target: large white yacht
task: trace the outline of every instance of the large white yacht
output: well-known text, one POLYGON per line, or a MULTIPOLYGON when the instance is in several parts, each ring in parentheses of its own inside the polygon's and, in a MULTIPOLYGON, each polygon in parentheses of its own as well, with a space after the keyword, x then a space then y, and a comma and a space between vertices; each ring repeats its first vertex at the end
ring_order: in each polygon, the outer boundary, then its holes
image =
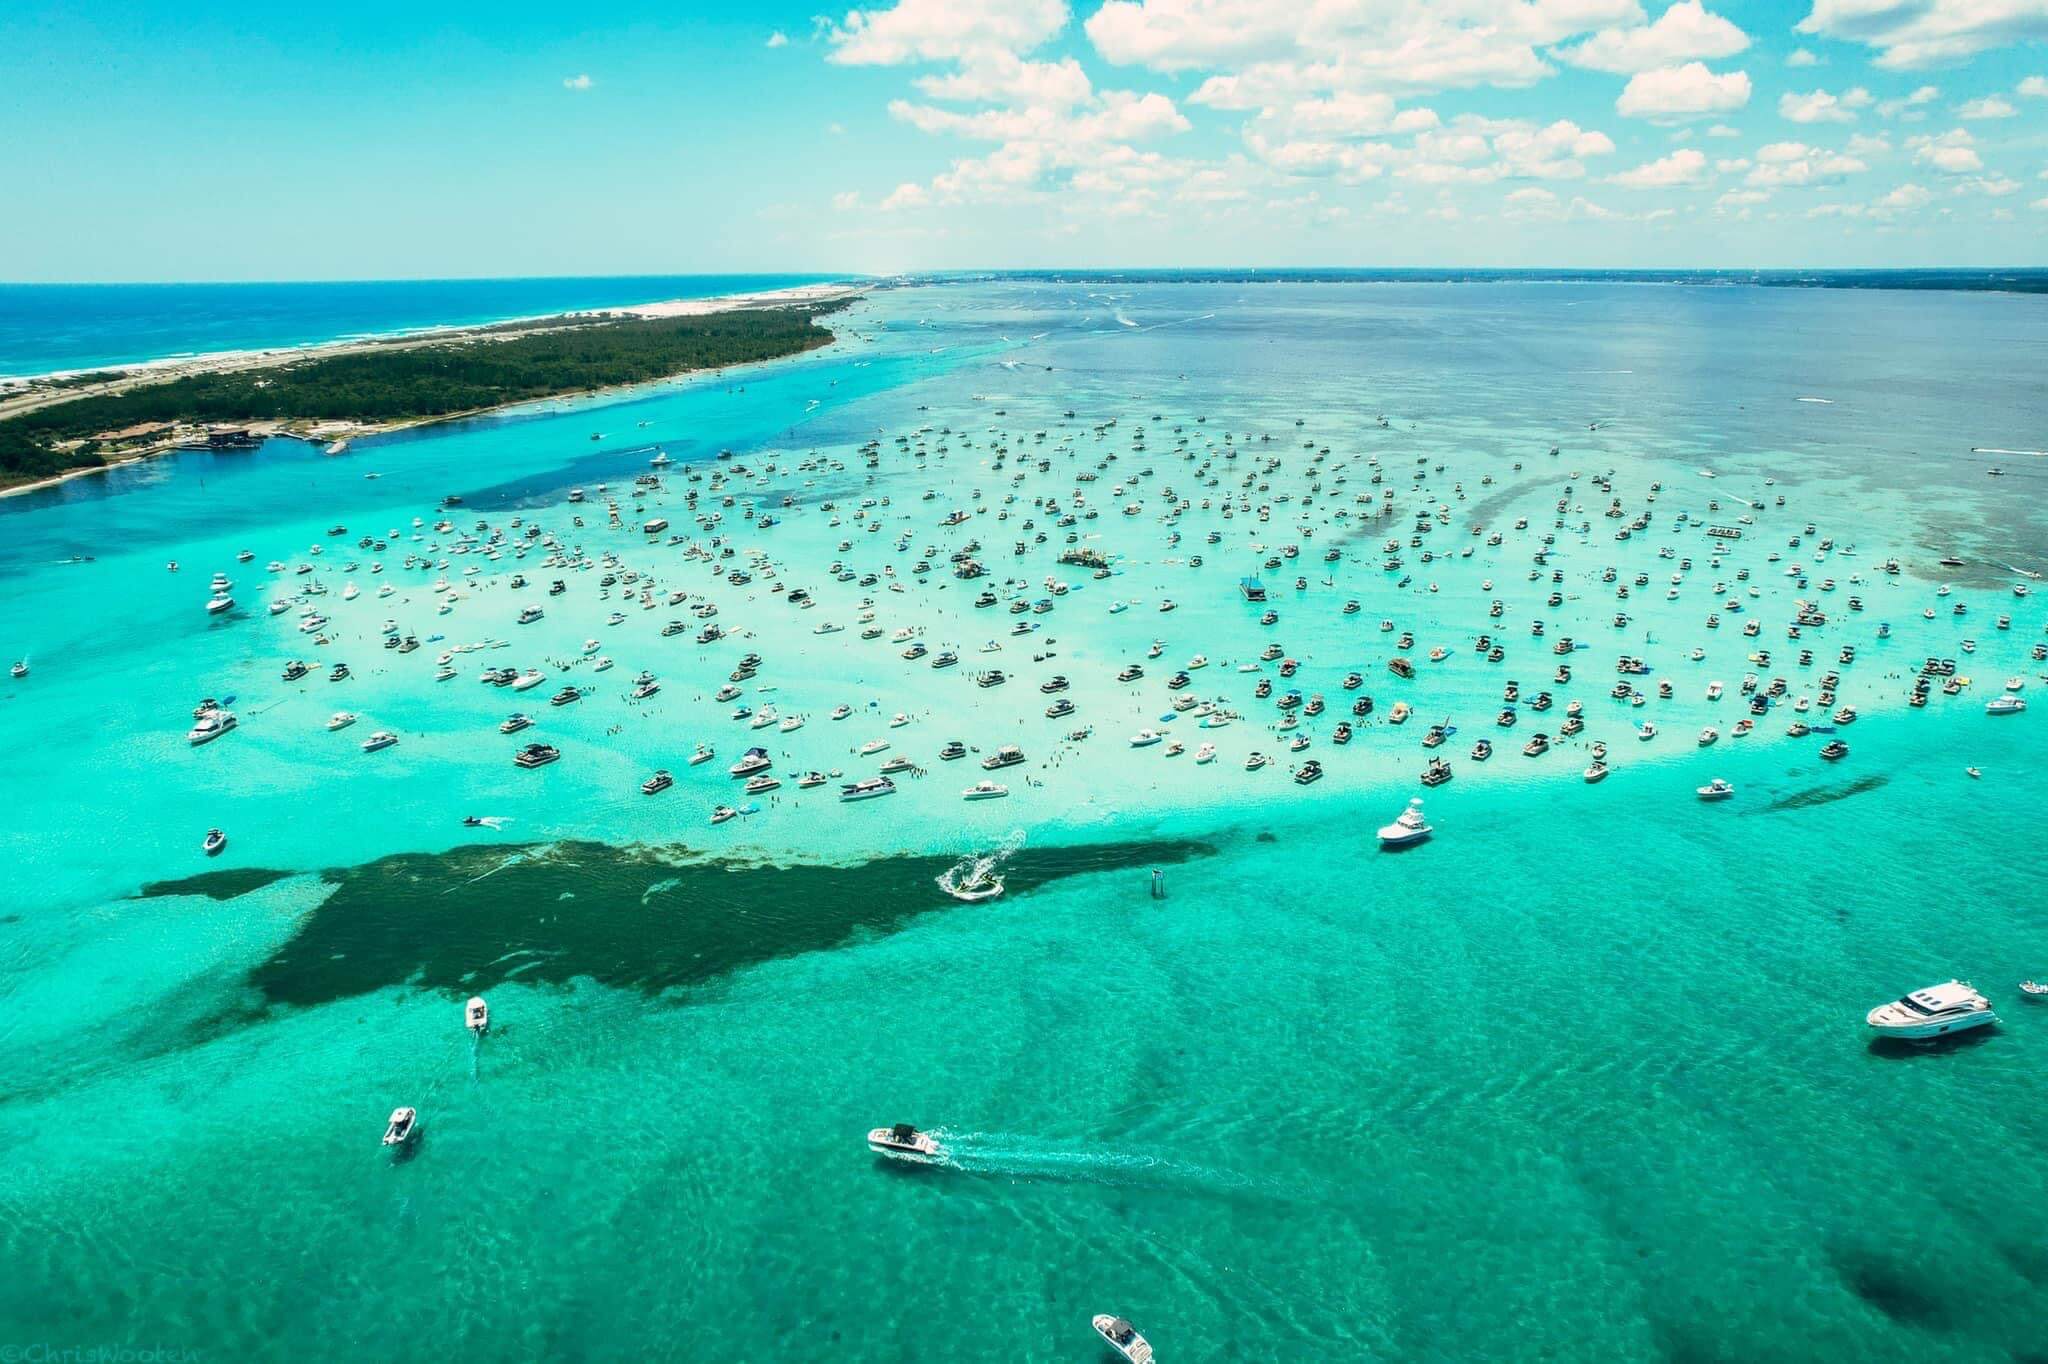
POLYGON ((1382 847, 1394 847, 1405 846, 1425 840, 1433 833, 1433 827, 1427 823, 1423 813, 1421 797, 1412 798, 1406 809, 1390 824, 1379 829, 1377 835, 1382 847))
POLYGON ((1867 1025, 1883 1036, 1906 1039, 1929 1039, 1996 1022, 1997 1018, 1989 1001, 1966 982, 1953 980, 1915 991, 1898 1000, 1872 1009, 1867 1016, 1867 1025))

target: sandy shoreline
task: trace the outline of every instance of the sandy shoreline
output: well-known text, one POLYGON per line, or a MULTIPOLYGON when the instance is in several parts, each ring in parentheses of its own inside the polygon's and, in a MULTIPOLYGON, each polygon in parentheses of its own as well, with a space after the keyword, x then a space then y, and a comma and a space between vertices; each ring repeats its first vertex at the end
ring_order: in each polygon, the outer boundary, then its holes
MULTIPOLYGON (((652 319, 706 316, 731 311, 833 302, 860 296, 867 286, 858 284, 821 284, 707 298, 661 300, 630 307, 558 313, 299 346, 249 351, 228 351, 0 380, 0 420, 80 398, 109 396, 140 387, 206 374, 249 371, 361 353, 409 349, 488 335, 501 339, 518 335, 520 326, 555 325, 566 319, 621 317, 652 319), (67 387, 52 386, 85 373, 113 375, 103 383, 67 387)), ((254 423, 250 429, 260 434, 318 441, 350 440, 433 423, 460 420, 537 401, 524 399, 487 407, 385 423, 319 422, 304 430, 286 429, 285 423, 254 423)), ((168 440, 92 466, 85 466, 29 482, 0 487, 0 498, 14 497, 116 469, 181 448, 177 442, 168 440)), ((552 395, 547 401, 583 397, 608 390, 578 390, 552 395)))

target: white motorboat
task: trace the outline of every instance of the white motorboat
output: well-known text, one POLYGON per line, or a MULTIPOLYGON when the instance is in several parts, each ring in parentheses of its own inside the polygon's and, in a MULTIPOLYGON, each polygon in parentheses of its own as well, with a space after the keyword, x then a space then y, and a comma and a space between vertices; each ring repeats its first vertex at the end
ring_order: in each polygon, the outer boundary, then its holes
POLYGON ((2026 710, 2026 702, 2015 695, 2006 694, 1993 699, 1984 707, 1987 715, 2004 715, 2017 713, 2026 710))
POLYGON ((973 801, 984 800, 1006 797, 1010 792, 1007 786, 988 780, 982 780, 964 789, 962 793, 962 799, 973 801))
POLYGON ((1130 737, 1129 743, 1132 748, 1139 748, 1158 744, 1163 740, 1164 736, 1156 731, 1148 728, 1139 731, 1130 737))
POLYGON ((237 720, 233 713, 225 710, 213 709, 199 715, 187 735, 190 745, 197 746, 213 741, 237 726, 237 720))
POLYGON ((1728 799, 1735 793, 1735 787, 1724 779, 1715 778, 1709 784, 1696 788, 1697 797, 1703 801, 1716 801, 1728 799))
POLYGON ((338 731, 352 725, 359 718, 356 713, 345 711, 337 711, 330 718, 326 726, 329 731, 338 731))
POLYGON ((218 855, 226 847, 227 837, 223 831, 217 828, 213 828, 208 831, 203 840, 202 848, 205 855, 210 857, 218 855))
POLYGON ((414 1138, 420 1126, 416 1109, 409 1107, 401 1107, 394 1110, 390 1116, 382 1142, 385 1147, 400 1147, 414 1138))
POLYGON ((1868 1026, 1885 1037, 1919 1040, 1930 1039, 1998 1021, 1989 1001, 1966 982, 1952 980, 1913 992, 1895 1001, 1873 1008, 1867 1015, 1868 1026))
POLYGON ((1130 1322, 1122 1318, 1106 1314, 1098 1314, 1092 1320, 1092 1328, 1108 1345, 1130 1364, 1150 1364, 1153 1359, 1152 1347, 1130 1322))
POLYGON ((374 733, 362 743, 361 748, 364 753, 372 753, 396 745, 399 739, 393 732, 381 730, 374 733))
POLYGON ((1420 842, 1431 836, 1433 828, 1424 817, 1421 797, 1411 799, 1408 806, 1393 822, 1377 830, 1377 836, 1382 847, 1400 847, 1420 842))
POLYGON ((230 596, 223 594, 211 598, 207 601, 205 609, 210 614, 218 614, 223 613, 233 608, 235 604, 234 599, 230 596))
POLYGON ((935 1163, 943 1159, 944 1148, 933 1135, 918 1130, 909 1124, 898 1123, 891 1126, 872 1129, 867 1135, 867 1143, 875 1153, 891 1158, 921 1164, 935 1163))
POLYGON ((479 996, 469 998, 465 1007, 465 1025, 471 1032, 479 1035, 487 1031, 489 1026, 489 1013, 486 1001, 479 996))
POLYGON ((843 802, 865 800, 893 794, 897 789, 893 781, 887 776, 876 776, 842 786, 839 799, 843 802))

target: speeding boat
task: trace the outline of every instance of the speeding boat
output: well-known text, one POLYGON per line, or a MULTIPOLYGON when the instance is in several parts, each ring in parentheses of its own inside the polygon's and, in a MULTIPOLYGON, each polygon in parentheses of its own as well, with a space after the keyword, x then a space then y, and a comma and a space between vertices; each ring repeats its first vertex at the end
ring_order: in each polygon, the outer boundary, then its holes
POLYGON ((15 679, 25 678, 29 672, 29 666, 26 660, 17 660, 10 669, 10 675, 15 679))
POLYGON ((470 1032, 480 1035, 487 1031, 489 1026, 489 1015, 487 1003, 481 996, 469 998, 465 1007, 465 1024, 470 1032))
POLYGON ((889 1158, 920 1164, 935 1163, 943 1158, 944 1149, 932 1134, 919 1131, 909 1124, 898 1123, 892 1126, 873 1129, 867 1134, 867 1143, 874 1152, 889 1158))
POLYGON ((1433 827, 1427 823, 1423 813, 1421 797, 1411 799, 1408 806, 1393 822, 1377 830, 1377 836, 1383 848, 1407 846, 1427 839, 1433 832, 1433 827))
POLYGON ((394 1110, 390 1116, 382 1142, 385 1147, 400 1147, 414 1138, 420 1126, 416 1109, 409 1107, 401 1107, 394 1110))
POLYGON ((1926 1040, 1998 1021, 1989 1001, 1966 982, 1953 980, 1909 993, 1898 1000, 1871 1009, 1865 1018, 1870 1028, 1882 1036, 1910 1040, 1926 1040))
POLYGON ((1091 1324, 1096 1333, 1129 1364, 1151 1364, 1153 1357, 1152 1347, 1130 1322, 1122 1318, 1105 1314, 1097 1314, 1091 1324))

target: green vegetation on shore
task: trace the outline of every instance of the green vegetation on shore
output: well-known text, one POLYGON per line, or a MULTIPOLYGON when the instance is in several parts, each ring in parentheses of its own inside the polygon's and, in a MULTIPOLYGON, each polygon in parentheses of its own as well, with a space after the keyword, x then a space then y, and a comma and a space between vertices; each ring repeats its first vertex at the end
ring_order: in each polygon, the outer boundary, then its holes
POLYGON ((185 376, 115 394, 78 397, 0 420, 0 482, 43 477, 106 462, 100 434, 158 423, 235 425, 279 421, 391 422, 443 416, 570 393, 656 380, 688 372, 783 357, 822 346, 834 338, 816 319, 845 305, 838 303, 743 310, 692 317, 650 319, 610 317, 531 330, 473 333, 441 342, 359 351, 277 366, 185 376))

